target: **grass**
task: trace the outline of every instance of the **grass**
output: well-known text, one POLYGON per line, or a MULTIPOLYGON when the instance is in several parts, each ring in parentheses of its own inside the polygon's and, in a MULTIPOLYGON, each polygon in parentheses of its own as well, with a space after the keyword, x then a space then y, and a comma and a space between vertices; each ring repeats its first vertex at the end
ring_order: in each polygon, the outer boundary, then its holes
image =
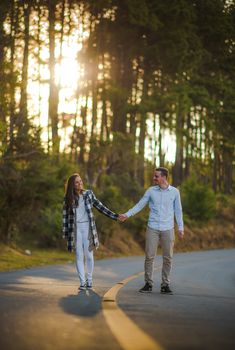
MULTIPOLYGON (((179 242, 176 234, 176 242, 174 250, 176 252, 215 249, 219 249, 235 247, 235 226, 232 215, 226 212, 226 216, 221 220, 212 220, 203 225, 197 222, 192 222, 185 227, 185 237, 183 241, 179 242)), ((75 261, 75 254, 66 252, 66 243, 63 249, 41 249, 36 246, 20 242, 18 246, 14 245, 8 246, 0 242, 0 271, 10 271, 18 269, 54 264, 63 264, 75 261), (31 251, 30 255, 26 254, 26 249, 31 251)), ((144 255, 144 252, 131 235, 126 230, 120 230, 106 241, 104 245, 100 244, 99 249, 95 253, 95 260, 111 257, 116 257, 136 255, 144 255)))
POLYGON ((43 249, 45 250, 35 248, 31 250, 31 255, 28 255, 24 249, 17 247, 12 247, 5 245, 1 243, 0 246, 0 271, 10 271, 18 269, 28 268, 37 266, 41 266, 53 264, 62 264, 74 261, 74 256, 69 253, 65 251, 53 249, 43 249))
MULTIPOLYGON (((21 243, 19 246, 13 245, 11 246, 0 243, 0 272, 8 271, 39 266, 70 263, 75 261, 75 253, 68 253, 65 245, 64 250, 60 249, 40 249, 32 245, 28 244, 26 249, 21 241, 21 243), (31 253, 30 255, 26 254, 28 249, 31 253)), ((128 242, 122 241, 119 239, 112 239, 107 243, 108 248, 101 244, 98 250, 93 252, 96 260, 107 258, 116 257, 121 257, 131 255, 136 255, 143 254, 142 249, 132 240, 128 236, 128 242)))

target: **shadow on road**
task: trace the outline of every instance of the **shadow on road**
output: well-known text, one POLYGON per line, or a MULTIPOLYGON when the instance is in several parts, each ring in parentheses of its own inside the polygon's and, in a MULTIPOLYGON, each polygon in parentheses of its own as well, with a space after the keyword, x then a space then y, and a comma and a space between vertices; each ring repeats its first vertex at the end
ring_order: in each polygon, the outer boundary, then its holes
POLYGON ((59 304, 65 312, 71 314, 86 317, 91 317, 95 315, 100 312, 101 308, 102 299, 98 294, 93 291, 82 291, 75 295, 69 295, 65 297, 64 297, 60 300, 59 304))

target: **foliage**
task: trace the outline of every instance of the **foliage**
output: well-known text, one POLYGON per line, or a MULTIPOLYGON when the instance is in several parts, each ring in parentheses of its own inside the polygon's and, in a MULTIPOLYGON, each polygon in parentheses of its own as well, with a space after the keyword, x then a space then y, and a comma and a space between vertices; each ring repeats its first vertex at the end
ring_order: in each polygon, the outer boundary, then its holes
POLYGON ((193 177, 188 179, 182 184, 181 189, 182 202, 184 212, 188 215, 190 219, 201 221, 207 221, 215 216, 216 204, 216 197, 213 191, 210 187, 203 184, 199 182, 196 178, 193 177))
POLYGON ((216 197, 217 206, 216 207, 216 213, 217 217, 224 219, 227 222, 231 222, 233 225, 235 214, 235 197, 232 195, 217 194, 216 197))
POLYGON ((16 248, 14 245, 8 246, 10 245, 5 245, 0 242, 0 271, 9 271, 19 269, 32 268, 30 267, 54 264, 64 264, 71 261, 71 254, 65 250, 51 249, 39 249, 33 245, 26 241, 24 246, 21 245, 16 248), (27 249, 31 253, 29 254, 25 253, 27 249))
MULTIPOLYGON (((207 220, 215 215, 215 198, 211 188, 218 194, 232 194, 234 174, 235 97, 235 39, 235 1, 214 0, 198 1, 174 0, 128 0, 120 2, 111 0, 63 1, 29 1, 26 7, 24 1, 11 1, 1 0, 0 5, 0 217, 0 240, 10 241, 19 237, 37 241, 43 245, 56 246, 61 234, 61 210, 64 182, 71 173, 79 171, 88 187, 92 187, 100 200, 116 212, 124 212, 137 202, 150 182, 155 164, 170 167, 173 185, 182 185, 183 206, 188 220, 207 220), (79 82, 68 87, 62 73, 59 79, 56 73, 66 64, 69 76, 70 61, 66 52, 68 44, 76 43, 73 64, 77 65, 79 82), (170 153, 172 144, 165 144, 170 131, 176 146, 175 159, 170 162, 166 158, 166 149, 170 153), (48 120, 45 128, 35 127, 43 117, 48 120), (200 174, 196 180, 192 176, 196 169, 200 174), (44 111, 48 104, 48 116, 44 111)), ((125 224, 132 234, 141 239, 147 220, 147 209, 125 224)), ((115 223, 98 214, 97 221, 103 242, 115 232, 115 223)), ((224 216, 231 217, 234 212, 228 209, 224 210, 217 204, 224 216)))
POLYGON ((11 160, 2 162, 0 166, 0 190, 1 194, 0 201, 0 234, 3 241, 10 241, 20 239, 28 239, 35 242, 45 243, 47 246, 54 245, 61 235, 61 215, 64 186, 65 180, 70 167, 62 162, 58 165, 49 157, 42 154, 26 160, 11 160))

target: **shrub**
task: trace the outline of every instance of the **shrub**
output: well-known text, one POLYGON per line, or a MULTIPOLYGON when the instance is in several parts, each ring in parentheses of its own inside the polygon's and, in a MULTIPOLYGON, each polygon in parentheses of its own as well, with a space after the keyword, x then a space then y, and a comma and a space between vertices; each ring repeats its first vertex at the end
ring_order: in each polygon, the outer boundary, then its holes
POLYGON ((62 223, 63 185, 69 171, 68 166, 62 163, 57 164, 49 157, 41 155, 26 161, 16 160, 2 163, 0 166, 0 190, 1 194, 0 203, 0 236, 2 241, 26 240, 48 245, 56 245, 58 237, 61 237, 62 223))
POLYGON ((194 177, 185 181, 181 187, 181 191, 182 201, 183 210, 189 218, 195 220, 206 221, 214 217, 216 208, 216 197, 212 189, 205 185, 198 182, 194 177))

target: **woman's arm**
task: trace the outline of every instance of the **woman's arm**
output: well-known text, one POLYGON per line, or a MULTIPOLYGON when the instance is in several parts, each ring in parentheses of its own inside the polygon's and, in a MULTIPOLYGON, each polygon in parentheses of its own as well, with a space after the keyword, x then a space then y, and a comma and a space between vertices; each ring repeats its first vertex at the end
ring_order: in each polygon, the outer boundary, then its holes
POLYGON ((93 202, 93 206, 99 211, 103 214, 110 218, 114 220, 117 220, 118 218, 118 214, 115 213, 109 209, 100 201, 96 198, 95 194, 91 191, 92 195, 93 202))

